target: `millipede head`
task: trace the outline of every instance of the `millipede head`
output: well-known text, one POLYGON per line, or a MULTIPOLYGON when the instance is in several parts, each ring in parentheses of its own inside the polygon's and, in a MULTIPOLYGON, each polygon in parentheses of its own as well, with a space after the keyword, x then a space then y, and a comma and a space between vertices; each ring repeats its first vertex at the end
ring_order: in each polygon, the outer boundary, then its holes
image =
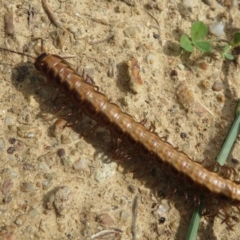
POLYGON ((41 72, 42 72, 44 66, 43 61, 49 54, 45 53, 43 53, 39 55, 35 60, 35 61, 34 65, 37 70, 41 72))

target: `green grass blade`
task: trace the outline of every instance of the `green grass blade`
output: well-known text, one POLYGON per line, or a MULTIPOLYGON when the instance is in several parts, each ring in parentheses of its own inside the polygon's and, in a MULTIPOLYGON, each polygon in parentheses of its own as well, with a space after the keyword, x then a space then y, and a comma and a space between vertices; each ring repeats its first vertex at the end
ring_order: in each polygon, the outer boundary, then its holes
POLYGON ((221 149, 219 153, 216 161, 221 165, 225 165, 224 164, 231 150, 235 140, 237 137, 239 132, 240 126, 240 100, 238 101, 238 105, 237 107, 235 120, 229 132, 221 149))
POLYGON ((192 215, 191 222, 190 222, 186 238, 184 239, 187 240, 192 240, 196 239, 197 235, 197 233, 199 226, 201 218, 201 215, 203 207, 201 203, 200 206, 199 206, 195 208, 193 213, 192 215))
MULTIPOLYGON (((220 165, 224 164, 231 150, 236 138, 237 138, 240 128, 240 99, 238 102, 235 119, 222 147, 220 151, 216 160, 220 165)), ((188 231, 185 240, 195 240, 197 236, 197 232, 199 227, 200 222, 201 214, 203 207, 201 203, 194 211, 192 215, 191 221, 189 225, 188 231)))

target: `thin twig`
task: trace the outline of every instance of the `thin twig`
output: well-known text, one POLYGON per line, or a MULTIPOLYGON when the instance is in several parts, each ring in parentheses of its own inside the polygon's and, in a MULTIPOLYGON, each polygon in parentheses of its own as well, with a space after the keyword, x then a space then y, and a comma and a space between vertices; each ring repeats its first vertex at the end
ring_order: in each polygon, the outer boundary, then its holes
POLYGON ((132 208, 133 212, 132 223, 131 229, 132 235, 132 240, 136 240, 136 224, 138 209, 138 199, 139 199, 138 195, 136 195, 133 202, 133 210, 132 208))
POLYGON ((154 19, 157 24, 158 27, 157 28, 159 36, 158 40, 160 45, 162 45, 162 42, 160 37, 161 35, 160 26, 159 22, 150 12, 146 11, 147 14, 154 19))
POLYGON ((112 35, 111 35, 104 39, 93 42, 89 42, 90 45, 98 44, 103 42, 108 41, 114 37, 113 33, 112 35))
POLYGON ((56 27, 61 28, 63 28, 61 23, 59 21, 55 16, 53 13, 52 9, 51 9, 49 5, 48 7, 46 0, 42 0, 42 4, 43 8, 52 24, 56 27))
POLYGON ((119 234, 123 231, 119 230, 121 231, 113 229, 105 229, 107 230, 103 230, 91 236, 90 239, 94 239, 101 238, 105 236, 107 236, 113 234, 119 234))

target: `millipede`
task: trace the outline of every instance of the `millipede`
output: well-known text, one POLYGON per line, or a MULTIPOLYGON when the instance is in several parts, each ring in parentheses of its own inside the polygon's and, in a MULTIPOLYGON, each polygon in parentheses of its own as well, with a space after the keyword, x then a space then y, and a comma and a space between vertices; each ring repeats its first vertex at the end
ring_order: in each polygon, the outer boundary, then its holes
POLYGON ((169 143, 160 138, 154 131, 153 128, 149 129, 146 127, 144 121, 140 122, 136 122, 133 117, 128 114, 123 112, 118 105, 111 103, 105 95, 99 91, 97 86, 86 81, 83 76, 77 73, 64 58, 54 54, 42 53, 36 58, 28 54, 1 47, 0 50, 8 51, 35 59, 34 65, 37 71, 47 79, 51 84, 62 92, 76 106, 86 115, 95 121, 97 125, 105 128, 110 132, 113 139, 119 139, 133 148, 142 150, 145 155, 152 159, 157 167, 163 167, 171 170, 191 188, 197 189, 201 192, 194 197, 195 206, 199 204, 201 198, 205 199, 205 215, 214 215, 211 210, 211 204, 214 203, 218 204, 218 210, 222 208, 225 215, 225 221, 228 225, 229 215, 226 206, 235 206, 240 212, 240 186, 238 182, 231 180, 233 175, 235 174, 235 170, 229 167, 216 164, 210 167, 206 167, 202 164, 192 160, 184 153, 177 150, 169 143))

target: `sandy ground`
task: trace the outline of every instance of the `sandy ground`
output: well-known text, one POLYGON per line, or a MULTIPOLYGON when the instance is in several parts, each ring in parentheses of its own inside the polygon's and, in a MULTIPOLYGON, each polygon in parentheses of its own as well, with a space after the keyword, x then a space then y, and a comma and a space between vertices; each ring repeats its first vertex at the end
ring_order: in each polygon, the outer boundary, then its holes
MULTIPOLYGON (((238 62, 223 61, 218 52, 215 58, 197 51, 190 55, 180 49, 179 40, 182 33, 189 33, 193 21, 200 20, 207 24, 215 23, 217 16, 225 25, 225 32, 221 38, 230 40, 240 25, 240 16, 238 6, 232 6, 230 1, 195 1, 187 8, 181 1, 89 0, 47 1, 48 5, 53 9, 57 27, 50 23, 40 1, 20 1, 10 0, 6 3, 0 0, 0 31, 0 45, 36 56, 40 50, 40 38, 44 39, 44 51, 63 56, 74 56, 68 60, 80 73, 83 69, 95 82, 106 96, 138 121, 145 119, 155 124, 157 133, 173 145, 190 156, 194 160, 211 162, 215 159, 234 118, 240 83, 238 62), (137 59, 139 65, 142 84, 133 79, 130 86, 127 71, 127 62, 133 58, 137 59), (5 30, 4 17, 9 24, 12 10, 14 29, 5 30)), ((135 173, 129 172, 131 166, 114 162, 107 164, 102 161, 102 157, 106 157, 109 141, 108 131, 98 128, 92 136, 87 138, 81 137, 81 132, 89 132, 94 125, 93 120, 85 118, 73 128, 67 127, 62 130, 60 124, 54 130, 54 112, 59 105, 54 100, 55 92, 34 69, 30 58, 3 51, 0 51, 0 149, 1 153, 0 170, 0 211, 1 239, 150 239, 175 239, 180 240, 185 238, 192 211, 191 205, 184 203, 184 197, 177 194, 170 201, 163 198, 169 182, 160 181, 153 191, 141 177, 134 177, 135 173)), ((221 240, 240 239, 240 232, 237 226, 231 232, 218 216, 214 219, 203 218, 200 226, 198 239, 221 240)), ((227 163, 239 172, 239 140, 238 140, 227 163)), ((75 121, 79 117, 73 114, 69 117, 75 121)), ((64 109, 63 114, 68 115, 64 109)))

